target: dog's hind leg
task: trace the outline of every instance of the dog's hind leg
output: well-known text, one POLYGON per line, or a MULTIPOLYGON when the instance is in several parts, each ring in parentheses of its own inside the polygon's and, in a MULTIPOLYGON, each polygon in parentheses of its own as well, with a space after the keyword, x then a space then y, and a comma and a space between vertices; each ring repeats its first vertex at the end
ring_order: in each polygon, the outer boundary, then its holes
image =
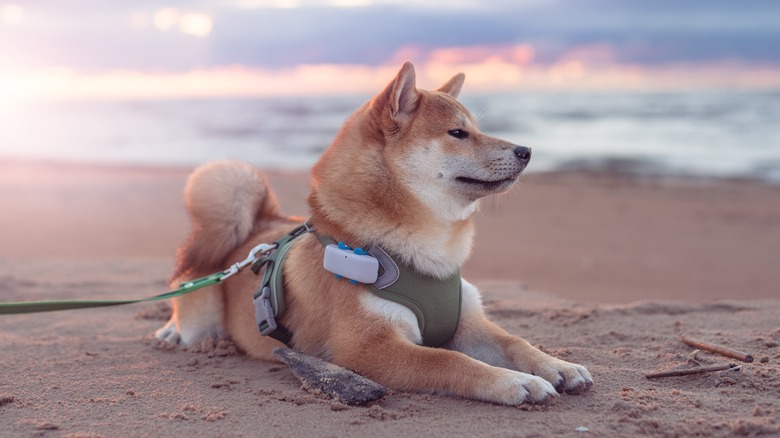
POLYGON ((221 285, 214 285, 192 293, 172 299, 173 311, 171 319, 161 328, 155 332, 155 337, 168 343, 188 346, 206 337, 219 337, 223 335, 222 317, 224 304, 223 303, 221 285))
MULTIPOLYGON (((185 189, 184 198, 192 223, 192 228, 187 239, 179 249, 177 266, 171 286, 176 287, 182 282, 225 270, 229 255, 246 241, 252 233, 263 228, 265 222, 279 216, 278 205, 269 190, 265 179, 248 164, 232 161, 221 161, 202 166, 195 170, 189 178, 185 189)), ((188 345, 205 336, 213 336, 222 334, 224 306, 221 285, 216 285, 173 299, 173 315, 170 321, 155 334, 157 338, 171 343, 188 345)))

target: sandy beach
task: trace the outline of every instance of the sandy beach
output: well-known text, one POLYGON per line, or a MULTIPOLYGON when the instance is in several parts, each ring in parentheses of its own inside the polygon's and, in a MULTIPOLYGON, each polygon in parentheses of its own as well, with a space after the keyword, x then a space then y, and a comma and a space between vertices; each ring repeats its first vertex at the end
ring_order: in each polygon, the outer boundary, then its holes
MULTIPOLYGON (((0 317, 0 436, 476 436, 775 436, 780 434, 780 275, 776 265, 780 242, 780 188, 750 181, 652 178, 578 172, 531 174, 508 194, 484 201, 477 220, 477 241, 463 275, 482 288, 488 312, 500 325, 559 357, 586 365, 595 378, 594 390, 582 396, 563 396, 546 406, 507 407, 450 397, 393 392, 370 407, 348 407, 305 392, 286 366, 256 362, 243 357, 227 339, 184 349, 163 345, 151 336, 166 320, 169 310, 163 302, 101 309, 0 317), (644 375, 651 371, 729 363, 735 360, 704 352, 695 353, 679 339, 684 334, 751 353, 757 359, 738 370, 650 380, 644 375)), ((0 164, 0 295, 2 301, 54 298, 122 298, 150 296, 164 291, 176 248, 188 229, 180 195, 189 169, 75 165, 6 161, 0 164)), ((268 172, 269 178, 287 214, 306 215, 307 174, 268 172)))

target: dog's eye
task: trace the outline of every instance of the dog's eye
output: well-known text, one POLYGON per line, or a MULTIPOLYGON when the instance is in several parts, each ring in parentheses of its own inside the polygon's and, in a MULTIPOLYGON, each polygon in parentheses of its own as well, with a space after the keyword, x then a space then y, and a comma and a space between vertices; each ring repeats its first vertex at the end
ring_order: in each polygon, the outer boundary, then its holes
POLYGON ((448 131, 448 134, 458 139, 464 139, 468 137, 469 135, 468 131, 467 131, 460 129, 455 129, 448 131))

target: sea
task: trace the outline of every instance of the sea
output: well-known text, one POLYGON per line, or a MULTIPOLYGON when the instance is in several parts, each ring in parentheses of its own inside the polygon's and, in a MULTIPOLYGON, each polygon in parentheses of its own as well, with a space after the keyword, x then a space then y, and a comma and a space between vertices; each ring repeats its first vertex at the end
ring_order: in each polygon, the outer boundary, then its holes
MULTIPOLYGON (((529 173, 566 169, 627 173, 631 174, 758 179, 780 185, 780 90, 768 91, 721 90, 715 91, 657 92, 531 92, 462 96, 462 102, 478 117, 481 131, 534 149, 529 173)), ((307 170, 326 148, 348 115, 370 97, 349 95, 324 97, 212 98, 163 100, 3 102, 0 96, 0 160, 38 160, 62 162, 156 166, 192 166, 212 160, 240 159, 265 169, 307 170)))

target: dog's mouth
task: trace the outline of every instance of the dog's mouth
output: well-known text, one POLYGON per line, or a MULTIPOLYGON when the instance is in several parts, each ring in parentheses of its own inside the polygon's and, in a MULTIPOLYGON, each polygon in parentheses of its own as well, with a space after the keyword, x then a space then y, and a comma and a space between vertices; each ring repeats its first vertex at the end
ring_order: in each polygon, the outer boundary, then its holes
POLYGON ((457 182, 470 188, 486 192, 490 192, 507 187, 512 184, 517 180, 517 176, 496 180, 483 180, 467 177, 460 176, 455 178, 457 182))

